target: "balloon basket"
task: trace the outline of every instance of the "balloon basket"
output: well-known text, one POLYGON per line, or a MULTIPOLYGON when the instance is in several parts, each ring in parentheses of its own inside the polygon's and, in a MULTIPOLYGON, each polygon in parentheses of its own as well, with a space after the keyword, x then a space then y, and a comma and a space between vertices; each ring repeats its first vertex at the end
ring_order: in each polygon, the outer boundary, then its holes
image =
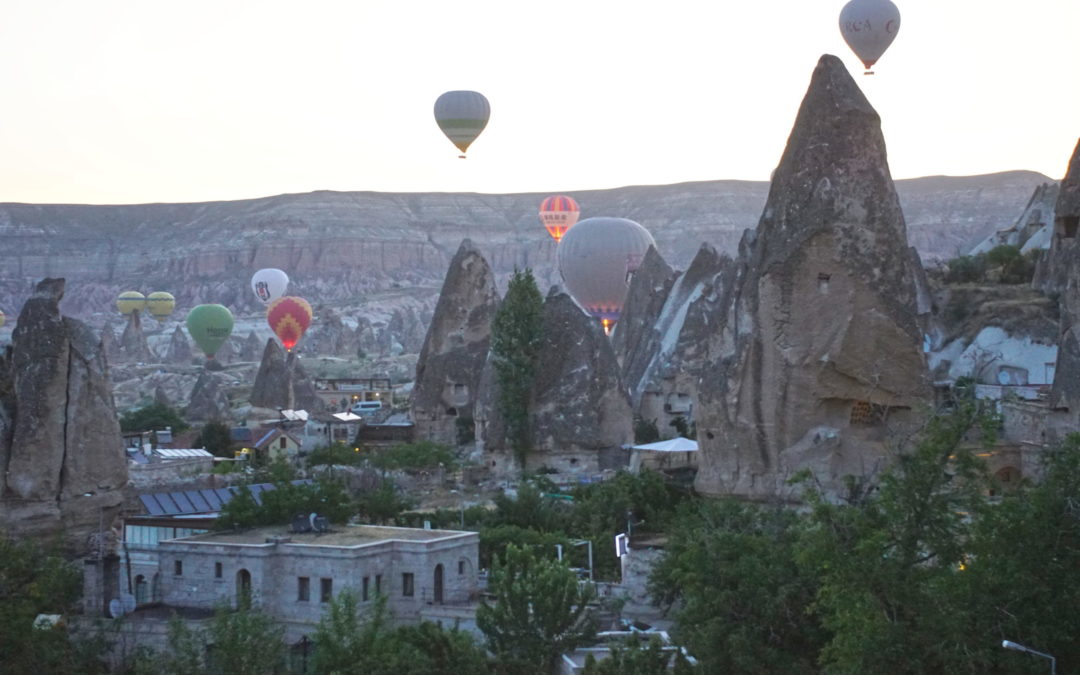
POLYGON ((870 75, 874 75, 875 74, 874 71, 870 70, 865 70, 863 74, 864 74, 864 76, 870 75))
POLYGON ((467 158, 466 155, 463 154, 458 156, 459 159, 465 159, 467 158))

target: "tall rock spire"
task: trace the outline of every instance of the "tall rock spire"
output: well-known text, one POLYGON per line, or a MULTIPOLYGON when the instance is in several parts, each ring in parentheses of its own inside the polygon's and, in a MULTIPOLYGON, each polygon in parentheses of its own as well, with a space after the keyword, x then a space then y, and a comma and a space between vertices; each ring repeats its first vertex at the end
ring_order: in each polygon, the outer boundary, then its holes
POLYGON ((914 278, 904 219, 889 171, 880 120, 839 59, 826 55, 819 61, 774 178, 755 238, 745 241, 731 278, 735 286, 725 307, 718 307, 700 392, 698 430, 702 453, 697 489, 710 494, 730 493, 757 498, 784 496, 786 479, 800 469, 810 468, 826 490, 841 490, 844 475, 869 473, 881 464, 888 428, 909 423, 929 393, 917 316, 914 278))

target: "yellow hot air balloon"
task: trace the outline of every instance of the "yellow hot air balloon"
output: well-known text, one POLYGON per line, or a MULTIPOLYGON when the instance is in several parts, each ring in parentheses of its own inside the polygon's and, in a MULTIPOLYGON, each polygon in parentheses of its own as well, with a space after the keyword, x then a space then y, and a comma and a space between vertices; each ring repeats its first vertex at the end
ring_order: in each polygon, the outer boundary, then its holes
POLYGON ((150 293, 146 299, 146 307, 150 314, 159 320, 163 320, 171 314, 175 307, 175 299, 173 295, 167 292, 159 292, 150 293))
POLYGON ((135 291, 125 291, 118 296, 117 303, 117 308, 122 315, 129 315, 142 310, 146 308, 146 298, 142 293, 135 291))

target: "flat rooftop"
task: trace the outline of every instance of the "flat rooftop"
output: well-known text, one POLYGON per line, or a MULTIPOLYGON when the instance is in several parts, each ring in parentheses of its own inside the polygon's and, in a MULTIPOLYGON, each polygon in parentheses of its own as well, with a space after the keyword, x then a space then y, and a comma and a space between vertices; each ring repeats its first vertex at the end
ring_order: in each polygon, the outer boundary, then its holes
POLYGON ((475 532, 451 530, 409 528, 367 525, 332 526, 330 531, 320 533, 314 532, 295 533, 287 526, 269 526, 237 531, 212 532, 183 538, 183 542, 195 542, 211 544, 236 544, 257 545, 269 543, 267 539, 278 538, 278 543, 292 545, 351 547, 396 540, 425 542, 449 537, 476 534, 475 532))

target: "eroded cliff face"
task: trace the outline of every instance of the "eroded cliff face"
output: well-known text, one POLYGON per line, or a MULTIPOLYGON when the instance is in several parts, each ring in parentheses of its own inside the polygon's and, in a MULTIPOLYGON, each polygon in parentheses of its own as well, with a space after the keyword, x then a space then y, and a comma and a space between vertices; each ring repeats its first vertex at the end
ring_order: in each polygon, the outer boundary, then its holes
POLYGON ((458 424, 472 425, 481 375, 489 350, 492 324, 499 305, 499 297, 492 271, 487 261, 470 239, 462 242, 450 264, 437 305, 421 349, 416 371, 416 379, 411 398, 412 414, 418 436, 442 443, 457 444, 458 424))
POLYGON ((1046 271, 1042 279, 1044 292, 1060 292, 1060 334, 1058 355, 1051 395, 1051 406, 1072 411, 1080 410, 1080 266, 1077 262, 1080 251, 1080 142, 1079 140, 1070 161, 1067 173, 1061 185, 1054 211, 1054 232, 1049 255, 1043 260, 1046 271))
POLYGON ((11 346, 0 363, 0 468, 4 468, 4 480, 0 486, 0 527, 11 535, 40 537, 59 535, 72 551, 83 554, 95 545, 90 540, 100 531, 108 531, 122 501, 121 491, 127 483, 127 461, 112 397, 108 365, 101 338, 82 322, 60 315, 59 304, 65 289, 64 279, 45 279, 36 286, 34 294, 23 307, 11 346))
MULTIPOLYGON (((6 245, 0 261, 0 307, 13 316, 28 296, 33 280, 62 273, 70 280, 64 308, 69 315, 88 319, 94 312, 110 313, 118 292, 133 289, 170 291, 177 299, 177 315, 203 301, 225 304, 238 315, 259 313, 261 307, 248 287, 251 274, 262 267, 279 267, 291 275, 290 292, 340 309, 362 302, 380 302, 376 295, 398 289, 424 290, 433 297, 460 240, 470 237, 500 279, 518 267, 531 267, 542 285, 556 282, 553 242, 536 220, 536 206, 546 194, 418 194, 321 191, 228 202, 107 206, 0 204, 0 233, 6 245)), ((653 232, 659 251, 677 268, 687 266, 703 241, 725 254, 734 254, 743 230, 754 227, 767 196, 769 184, 755 181, 709 181, 665 186, 640 186, 573 193, 586 215, 626 215, 653 232)), ((1049 179, 1034 172, 1010 172, 974 177, 930 177, 898 182, 911 240, 925 259, 950 258, 1012 222, 1033 189, 1049 179)))
POLYGON ((706 494, 733 494, 754 498, 785 497, 785 481, 800 469, 810 469, 827 492, 842 492, 844 475, 863 475, 878 468, 886 458, 888 430, 911 423, 916 413, 930 398, 918 324, 915 282, 903 214, 890 176, 878 117, 837 57, 824 56, 817 66, 779 166, 753 242, 747 241, 742 257, 726 271, 728 300, 716 306, 699 398, 698 435, 702 450, 696 487, 706 494))

